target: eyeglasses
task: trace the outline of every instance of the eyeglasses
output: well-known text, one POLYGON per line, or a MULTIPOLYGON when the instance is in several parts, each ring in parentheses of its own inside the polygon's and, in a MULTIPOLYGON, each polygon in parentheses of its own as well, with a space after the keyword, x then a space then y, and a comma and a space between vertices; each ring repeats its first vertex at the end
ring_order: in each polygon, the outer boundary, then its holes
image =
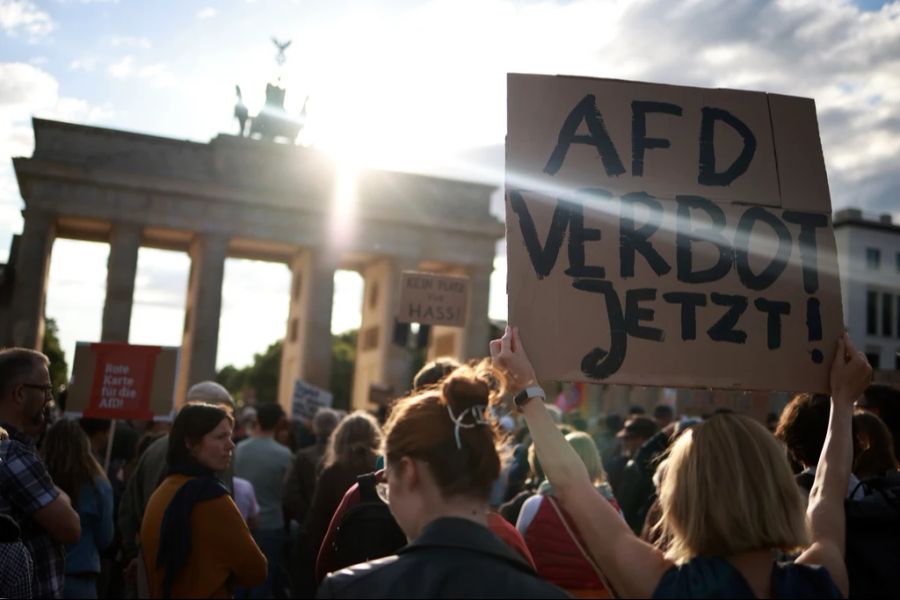
POLYGON ((45 397, 52 397, 52 392, 53 386, 48 384, 34 384, 22 383, 23 387, 29 387, 27 388, 37 389, 42 391, 45 397))
POLYGON ((389 488, 387 483, 376 483, 375 490, 380 500, 382 500, 385 504, 389 504, 389 488))
POLYGON ((376 493, 380 500, 384 502, 385 504, 389 504, 389 488, 387 480, 387 471, 385 470, 380 473, 379 480, 375 485, 375 489, 376 493))

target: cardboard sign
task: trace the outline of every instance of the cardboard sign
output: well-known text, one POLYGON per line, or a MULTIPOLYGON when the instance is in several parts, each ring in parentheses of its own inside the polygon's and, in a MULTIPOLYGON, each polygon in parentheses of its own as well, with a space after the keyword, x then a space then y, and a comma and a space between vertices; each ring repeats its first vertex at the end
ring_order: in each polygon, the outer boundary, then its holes
POLYGON ((398 321, 406 323, 415 323, 456 327, 464 327, 466 322, 469 286, 469 278, 409 271, 402 273, 398 321))
POLYGON ((518 326, 526 348, 541 379, 667 386, 827 392, 829 367, 841 328, 842 310, 829 196, 813 100, 760 93, 680 87, 595 79, 511 74, 508 79, 508 118, 506 187, 509 321, 518 326))
POLYGON ((292 416, 295 418, 311 419, 320 408, 328 408, 332 407, 333 397, 332 393, 297 379, 295 383, 292 401, 292 416))
POLYGON ((66 412, 81 413, 84 417, 107 419, 131 419, 144 420, 171 415, 174 408, 175 386, 177 378, 179 347, 169 347, 133 345, 121 343, 99 343, 77 342, 71 384, 69 388, 66 412))

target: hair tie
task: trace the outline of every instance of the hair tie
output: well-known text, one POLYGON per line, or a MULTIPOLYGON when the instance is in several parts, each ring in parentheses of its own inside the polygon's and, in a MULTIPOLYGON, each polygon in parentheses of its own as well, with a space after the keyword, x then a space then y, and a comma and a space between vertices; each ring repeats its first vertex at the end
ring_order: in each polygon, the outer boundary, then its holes
POLYGON ((487 406, 483 404, 472 406, 462 411, 458 416, 454 416, 450 405, 447 404, 448 413, 455 426, 454 432, 456 444, 458 449, 462 449, 460 434, 460 428, 470 429, 480 425, 489 425, 490 421, 484 417, 487 406), (463 419, 468 415, 471 415, 474 423, 463 423, 463 419))

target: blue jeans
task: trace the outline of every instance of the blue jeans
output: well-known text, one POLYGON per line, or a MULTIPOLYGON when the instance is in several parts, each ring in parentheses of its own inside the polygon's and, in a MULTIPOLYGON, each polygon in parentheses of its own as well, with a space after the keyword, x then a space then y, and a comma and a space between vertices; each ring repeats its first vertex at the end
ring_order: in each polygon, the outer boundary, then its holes
POLYGON ((243 588, 236 590, 235 597, 255 599, 266 598, 286 598, 287 580, 283 564, 283 552, 287 537, 283 529, 274 530, 258 530, 253 532, 254 539, 268 562, 268 569, 267 578, 264 585, 249 589, 243 588))

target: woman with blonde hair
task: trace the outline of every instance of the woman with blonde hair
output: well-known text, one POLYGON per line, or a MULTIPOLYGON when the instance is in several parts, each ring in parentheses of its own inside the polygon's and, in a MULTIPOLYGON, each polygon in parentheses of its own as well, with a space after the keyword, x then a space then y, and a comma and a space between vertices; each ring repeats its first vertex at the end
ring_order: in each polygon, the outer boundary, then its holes
POLYGON ((358 476, 375 471, 375 465, 382 440, 381 430, 375 417, 363 411, 355 411, 343 419, 331 434, 323 460, 323 469, 316 485, 304 529, 305 536, 309 551, 313 553, 310 565, 314 565, 319 549, 327 531, 329 524, 345 493, 356 481, 358 476))
POLYGON ((872 371, 863 354, 856 351, 846 334, 839 339, 830 374, 832 396, 829 429, 805 516, 803 500, 781 448, 764 426, 738 414, 720 414, 677 439, 668 457, 659 495, 663 528, 670 542, 666 554, 636 537, 602 496, 596 493, 581 460, 562 437, 544 407, 534 372, 515 329, 508 328, 502 339, 490 342, 495 365, 506 372, 516 395, 516 403, 526 419, 544 470, 563 508, 571 516, 589 552, 618 594, 627 597, 838 597, 848 592, 848 577, 843 555, 845 542, 844 498, 852 463, 852 406, 871 380, 872 371), (777 563, 777 551, 803 550, 794 563, 777 563))

